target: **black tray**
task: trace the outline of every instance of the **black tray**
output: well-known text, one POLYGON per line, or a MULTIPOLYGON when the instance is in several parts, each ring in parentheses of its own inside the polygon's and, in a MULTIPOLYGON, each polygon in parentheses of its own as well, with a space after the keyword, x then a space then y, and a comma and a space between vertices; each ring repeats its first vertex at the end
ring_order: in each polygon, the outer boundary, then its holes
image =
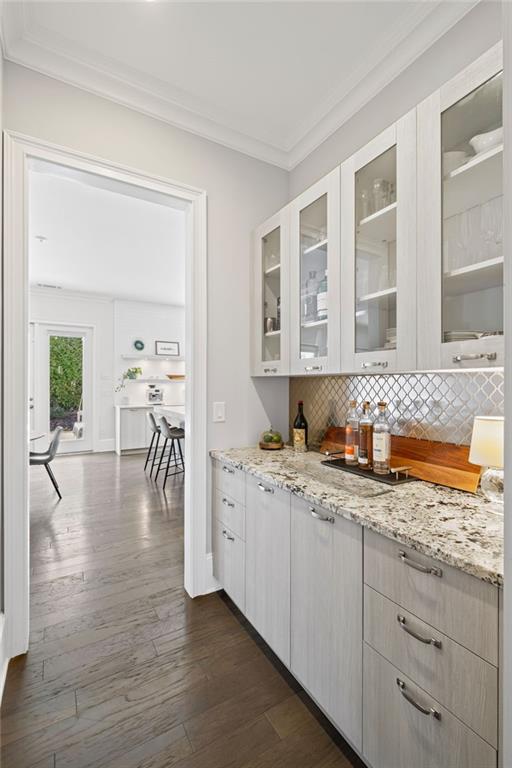
POLYGON ((409 475, 403 472, 393 473, 386 475, 377 474, 372 470, 365 470, 358 467, 346 464, 344 459, 340 458, 323 460, 321 464, 329 467, 347 472, 358 476, 372 479, 385 484, 394 486, 419 480, 417 478, 409 475))

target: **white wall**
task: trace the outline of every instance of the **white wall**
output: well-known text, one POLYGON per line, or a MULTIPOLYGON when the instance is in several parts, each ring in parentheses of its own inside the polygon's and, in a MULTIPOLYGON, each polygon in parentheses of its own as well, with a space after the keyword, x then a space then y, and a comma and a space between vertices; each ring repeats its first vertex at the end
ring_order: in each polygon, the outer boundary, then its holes
POLYGON ((346 159, 375 136, 403 115, 501 39, 501 3, 491 1, 481 2, 368 104, 290 172, 290 200, 346 159))
POLYGON ((249 313, 250 235, 255 226, 287 202, 288 194, 288 174, 284 171, 183 131, 112 102, 6 61, 5 68, 5 128, 104 158, 206 190, 208 197, 208 396, 210 417, 212 401, 226 401, 226 423, 208 425, 208 443, 211 448, 255 443, 259 433, 269 422, 286 429, 288 407, 288 388, 286 380, 255 385, 250 379, 249 356, 249 313))

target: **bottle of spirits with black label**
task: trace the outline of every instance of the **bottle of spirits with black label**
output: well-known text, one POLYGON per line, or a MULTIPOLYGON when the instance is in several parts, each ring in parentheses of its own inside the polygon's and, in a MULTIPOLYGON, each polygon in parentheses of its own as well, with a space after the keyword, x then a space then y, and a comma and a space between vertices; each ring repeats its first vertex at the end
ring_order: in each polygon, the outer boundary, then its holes
POLYGON ((308 425, 303 410, 303 401, 298 401, 298 412, 293 425, 293 446, 295 451, 299 452, 303 452, 307 451, 308 437, 308 425))
POLYGON ((349 404, 350 405, 350 409, 346 419, 345 430, 345 463, 351 465, 358 465, 359 447, 359 416, 357 412, 357 400, 351 400, 349 404))
POLYGON ((359 424, 359 446, 358 465, 361 469, 372 470, 373 426, 373 420, 370 411, 370 402, 366 401, 363 404, 363 412, 359 424))
POLYGON ((375 473, 380 474, 388 474, 390 471, 391 447, 391 435, 389 422, 386 413, 387 403, 380 401, 378 405, 379 412, 373 426, 373 468, 375 473))

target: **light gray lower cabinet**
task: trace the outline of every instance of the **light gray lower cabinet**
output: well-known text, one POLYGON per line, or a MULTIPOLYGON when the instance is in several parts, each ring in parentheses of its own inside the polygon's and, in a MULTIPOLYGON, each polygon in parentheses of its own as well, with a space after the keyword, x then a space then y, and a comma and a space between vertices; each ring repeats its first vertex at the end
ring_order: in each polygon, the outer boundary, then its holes
POLYGON ((213 572, 214 576, 241 611, 245 612, 245 557, 244 553, 245 543, 230 529, 224 523, 215 519, 213 523, 213 572))
POLYGON ((361 752, 362 746, 362 527, 313 506, 292 495, 291 538, 291 671, 350 742, 361 752))
POLYGON ((290 660, 290 493, 274 487, 249 475, 246 478, 246 590, 245 615, 281 660, 289 667, 290 660))

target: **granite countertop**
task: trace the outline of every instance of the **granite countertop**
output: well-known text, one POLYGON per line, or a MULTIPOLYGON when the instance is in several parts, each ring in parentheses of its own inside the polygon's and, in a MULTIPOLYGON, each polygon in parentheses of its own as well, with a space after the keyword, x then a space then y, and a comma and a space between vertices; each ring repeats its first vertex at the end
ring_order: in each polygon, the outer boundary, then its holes
POLYGON ((325 455, 316 452, 296 453, 288 448, 278 451, 266 451, 254 447, 211 451, 212 457, 289 491, 306 500, 400 542, 416 550, 497 586, 503 586, 503 516, 493 512, 491 504, 483 497, 420 481, 393 487, 320 465, 325 455))

